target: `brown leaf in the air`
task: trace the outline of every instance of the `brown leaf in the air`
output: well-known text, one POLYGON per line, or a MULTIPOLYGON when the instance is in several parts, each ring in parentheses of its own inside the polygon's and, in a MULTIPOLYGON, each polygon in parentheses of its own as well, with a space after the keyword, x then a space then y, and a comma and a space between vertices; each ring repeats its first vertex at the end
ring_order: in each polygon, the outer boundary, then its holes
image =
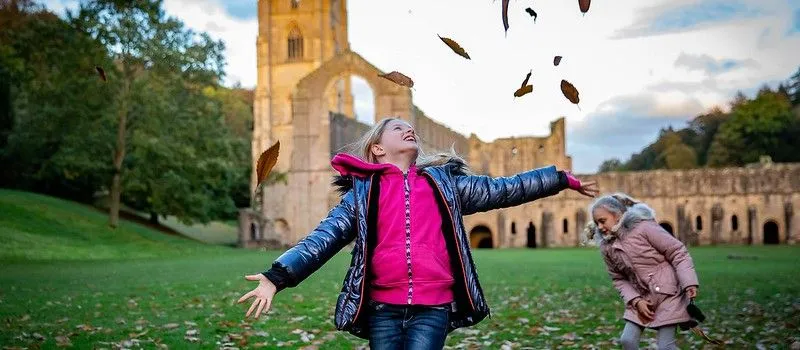
POLYGON ((464 49, 455 41, 449 38, 436 35, 452 50, 457 54, 467 59, 471 59, 470 57, 464 49))
POLYGON ((268 176, 272 169, 276 165, 279 154, 280 145, 280 141, 277 141, 274 145, 270 147, 261 154, 257 163, 257 184, 261 184, 268 176))
POLYGON ((555 56, 553 62, 554 66, 558 66, 560 64, 562 57, 563 56, 555 56))
POLYGON ((383 74, 379 74, 378 76, 386 79, 393 82, 398 85, 410 88, 414 86, 413 80, 409 77, 401 73, 396 71, 391 71, 393 72, 383 74))
POLYGON ((528 85, 529 80, 532 74, 532 69, 526 76, 520 87, 520 88, 524 88, 527 84, 528 85))
POLYGON ((533 86, 531 85, 525 85, 515 91, 514 94, 515 97, 520 97, 532 92, 533 86))
POLYGON ((506 35, 509 28, 508 16, 508 12, 509 0, 502 0, 502 18, 504 29, 506 35))
POLYGON ((100 77, 105 83, 107 80, 106 75, 104 71, 104 69, 99 66, 95 66, 96 70, 100 76, 100 77))
POLYGON ((562 93, 570 102, 577 105, 580 101, 579 94, 578 90, 571 83, 567 81, 562 79, 560 84, 562 93))
POLYGON ((585 15, 586 12, 588 12, 590 5, 591 0, 578 0, 580 11, 585 15))
POLYGON ((532 18, 533 16, 534 23, 535 23, 538 16, 538 14, 531 8, 529 7, 525 9, 526 13, 528 13, 532 18))

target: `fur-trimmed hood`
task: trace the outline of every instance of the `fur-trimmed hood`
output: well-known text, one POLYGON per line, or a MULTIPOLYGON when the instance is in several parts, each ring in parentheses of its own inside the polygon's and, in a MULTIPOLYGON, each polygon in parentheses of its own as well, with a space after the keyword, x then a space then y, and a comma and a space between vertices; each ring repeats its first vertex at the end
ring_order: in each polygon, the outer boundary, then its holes
MULTIPOLYGON (((362 178, 366 178, 372 175, 386 172, 399 170, 394 165, 385 163, 381 164, 369 163, 358 157, 345 153, 338 153, 332 158, 331 165, 339 174, 334 177, 332 183, 341 196, 353 187, 353 177, 362 178)), ((435 156, 414 164, 410 169, 421 173, 426 168, 434 166, 442 166, 449 167, 454 175, 465 175, 470 174, 470 170, 464 160, 457 157, 453 157, 435 156)))
POLYGON ((611 229, 615 234, 604 235, 592 220, 587 226, 587 238, 594 240, 594 243, 599 246, 613 242, 618 237, 622 237, 633 230, 638 223, 645 221, 656 220, 655 211, 644 203, 637 203, 629 207, 625 211, 617 224, 611 229))

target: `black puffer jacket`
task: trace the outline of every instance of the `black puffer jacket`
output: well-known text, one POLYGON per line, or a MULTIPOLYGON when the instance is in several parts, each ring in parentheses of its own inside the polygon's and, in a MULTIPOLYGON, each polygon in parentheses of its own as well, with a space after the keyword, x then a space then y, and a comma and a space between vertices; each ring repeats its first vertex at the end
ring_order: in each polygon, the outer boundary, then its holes
MULTIPOLYGON (((418 170, 426 176, 434 189, 443 219, 443 229, 455 277, 454 293, 457 307, 451 313, 448 332, 458 328, 474 325, 484 319, 490 312, 482 291, 471 254, 469 237, 464 227, 462 216, 496 209, 514 206, 556 194, 567 187, 566 175, 552 166, 532 170, 507 177, 493 178, 481 175, 469 175, 464 164, 459 161, 452 161, 444 165, 428 167, 418 170)), ((345 246, 355 239, 351 263, 345 275, 343 286, 336 303, 335 322, 337 329, 347 331, 358 337, 367 339, 369 334, 366 302, 369 282, 365 276, 369 276, 367 263, 374 246, 373 235, 377 213, 377 201, 369 201, 369 198, 378 198, 380 188, 377 173, 368 177, 338 176, 335 183, 343 194, 340 203, 331 210, 314 231, 276 259, 269 271, 263 273, 280 289, 297 285, 318 269, 345 246)))

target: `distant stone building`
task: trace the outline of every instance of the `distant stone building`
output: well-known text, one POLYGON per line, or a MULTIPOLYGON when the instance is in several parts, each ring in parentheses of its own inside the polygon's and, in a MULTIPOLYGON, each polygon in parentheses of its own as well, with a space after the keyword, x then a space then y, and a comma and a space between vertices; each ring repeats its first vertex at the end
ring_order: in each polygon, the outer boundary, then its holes
MULTIPOLYGON (((465 157, 475 172, 492 176, 506 176, 540 166, 555 165, 560 169, 571 169, 572 161, 565 149, 565 119, 552 121, 549 135, 540 137, 503 138, 484 143, 473 134, 466 137, 431 119, 413 104, 410 90, 378 77, 382 72, 349 48, 347 37, 347 16, 345 0, 298 1, 294 0, 272 1, 258 0, 258 81, 255 94, 252 154, 254 165, 260 154, 277 140, 281 141, 281 152, 275 171, 288 172, 288 182, 269 186, 264 192, 264 209, 261 214, 244 209, 240 216, 240 246, 292 245, 309 233, 340 199, 330 184, 334 172, 330 165, 331 156, 365 132, 370 127, 355 120, 349 76, 356 75, 366 80, 375 95, 375 115, 400 117, 416 127, 426 151, 449 149, 452 144, 458 153, 465 157)), ((598 181, 603 192, 624 191, 646 202, 656 210, 659 222, 683 241, 692 244, 762 244, 793 242, 800 234, 800 224, 795 210, 800 204, 800 164, 766 164, 747 168, 633 172, 583 175, 582 179, 598 181)), ((467 216, 464 221, 474 247, 561 247, 578 245, 588 216, 589 200, 572 191, 565 191, 555 196, 516 207, 467 216)), ((256 185, 253 173, 251 189, 256 185)))

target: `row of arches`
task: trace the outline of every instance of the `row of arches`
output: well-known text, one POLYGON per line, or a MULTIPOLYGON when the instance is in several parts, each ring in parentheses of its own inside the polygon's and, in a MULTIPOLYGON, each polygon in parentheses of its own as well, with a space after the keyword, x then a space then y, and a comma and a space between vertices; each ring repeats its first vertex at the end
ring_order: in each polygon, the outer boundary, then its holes
MULTIPOLYGON (((491 229, 484 225, 477 225, 469 232, 471 245, 474 248, 494 248, 495 246, 491 229)), ((763 244, 767 245, 780 244, 779 224, 773 220, 768 220, 762 225, 763 233, 763 244)), ((525 247, 530 248, 537 248, 536 227, 531 220, 526 229, 526 242, 525 247)), ((659 224, 666 231, 674 236, 675 232, 674 227, 669 221, 663 221, 659 224)), ((569 223, 568 219, 562 219, 562 230, 564 234, 569 234, 569 223)), ((738 217, 734 214, 731 218, 731 225, 734 230, 738 230, 738 217)), ((696 224, 698 230, 702 230, 702 219, 699 215, 696 219, 696 224)), ((516 222, 511 222, 511 235, 517 235, 516 222)))
MULTIPOLYGON (((762 225, 763 233, 763 244, 769 245, 776 244, 780 244, 779 225, 773 220, 768 220, 762 225)), ((671 223, 664 221, 659 224, 666 231, 674 236, 674 229, 671 223)), ((738 230, 738 219, 736 215, 731 216, 731 227, 734 231, 738 230)), ((696 218, 696 229, 701 232, 702 229, 702 218, 698 215, 696 218)), ((752 237, 749 238, 750 242, 752 242, 752 237)))

